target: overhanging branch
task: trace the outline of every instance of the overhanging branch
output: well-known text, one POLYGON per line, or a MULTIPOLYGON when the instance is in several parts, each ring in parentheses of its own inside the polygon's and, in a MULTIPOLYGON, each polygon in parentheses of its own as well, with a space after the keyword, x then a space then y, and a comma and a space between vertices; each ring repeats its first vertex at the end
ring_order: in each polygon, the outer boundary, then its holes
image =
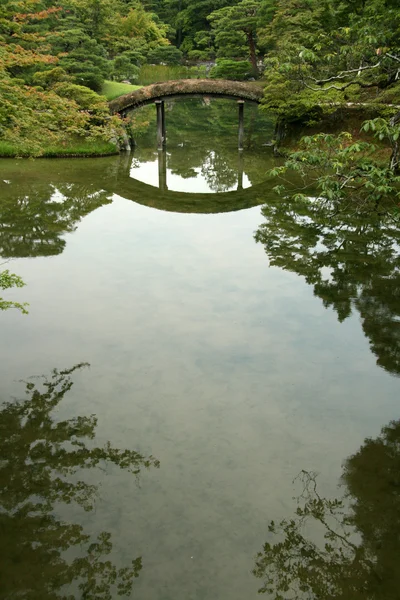
POLYGON ((326 79, 319 80, 315 78, 311 77, 316 84, 323 84, 332 81, 346 78, 349 74, 356 73, 360 73, 361 71, 374 69, 380 66, 381 62, 380 61, 374 65, 370 65, 362 67, 361 66, 357 68, 345 71, 342 71, 336 75, 326 79))

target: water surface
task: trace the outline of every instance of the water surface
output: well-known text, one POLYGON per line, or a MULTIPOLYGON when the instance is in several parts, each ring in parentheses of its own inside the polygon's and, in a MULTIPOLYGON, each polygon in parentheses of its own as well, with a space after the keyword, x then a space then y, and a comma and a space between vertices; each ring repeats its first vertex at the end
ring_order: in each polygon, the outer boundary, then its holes
MULTIPOLYGON (((311 208, 286 206, 278 200, 264 174, 273 162, 267 146, 273 124, 254 116, 254 131, 241 158, 237 150, 234 102, 172 104, 167 111, 168 143, 160 180, 159 155, 155 147, 154 116, 144 112, 135 155, 100 159, 32 161, 4 160, 0 163, 0 253, 9 268, 24 279, 27 287, 3 295, 30 304, 28 317, 11 310, 1 314, 0 368, 4 406, 0 418, 2 438, 1 490, 1 586, 3 598, 116 598, 119 592, 145 600, 239 600, 256 598, 269 570, 255 555, 275 539, 267 524, 293 517, 302 487, 294 478, 303 470, 318 473, 318 492, 321 498, 341 498, 347 490, 346 509, 356 517, 346 525, 367 557, 356 570, 350 548, 339 566, 334 588, 320 597, 397 599, 398 577, 392 558, 399 553, 398 425, 392 425, 384 438, 378 438, 382 427, 399 418, 398 401, 399 345, 398 226, 382 217, 367 223, 345 214, 328 223, 311 208), (341 482, 344 460, 355 455, 341 482)), ((320 579, 332 585, 332 562, 322 563, 320 579)), ((311 540, 322 534, 310 524, 311 540)), ((296 578, 294 597, 301 597, 296 578)))

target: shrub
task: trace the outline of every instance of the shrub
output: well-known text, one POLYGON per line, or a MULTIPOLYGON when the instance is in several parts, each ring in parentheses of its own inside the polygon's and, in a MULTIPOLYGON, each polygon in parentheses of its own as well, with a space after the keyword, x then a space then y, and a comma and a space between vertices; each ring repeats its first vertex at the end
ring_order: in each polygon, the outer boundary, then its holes
POLYGON ((210 74, 210 78, 217 78, 242 81, 248 79, 251 75, 251 64, 247 61, 237 61, 226 59, 218 59, 215 66, 211 69, 210 74))
POLYGON ((148 55, 147 60, 148 63, 157 64, 163 63, 167 65, 175 65, 179 64, 182 58, 183 54, 179 49, 174 46, 169 45, 167 46, 160 46, 151 51, 148 55))
POLYGON ((72 81, 76 84, 81 86, 85 86, 96 92, 101 91, 104 81, 104 77, 101 72, 98 68, 90 64, 81 64, 77 63, 69 66, 69 72, 71 73, 72 81))
POLYGON ((121 81, 127 79, 131 81, 137 79, 139 74, 139 67, 132 63, 129 57, 124 54, 119 55, 121 56, 117 56, 113 62, 113 67, 112 76, 114 80, 121 81))
POLYGON ((41 71, 37 71, 33 76, 33 81, 36 86, 41 86, 42 88, 46 88, 55 84, 56 83, 70 80, 71 78, 62 67, 56 67, 49 70, 41 71))
POLYGON ((54 85, 52 89, 56 92, 58 96, 75 101, 81 109, 99 112, 109 112, 105 103, 105 97, 99 95, 87 87, 67 82, 61 82, 54 85))

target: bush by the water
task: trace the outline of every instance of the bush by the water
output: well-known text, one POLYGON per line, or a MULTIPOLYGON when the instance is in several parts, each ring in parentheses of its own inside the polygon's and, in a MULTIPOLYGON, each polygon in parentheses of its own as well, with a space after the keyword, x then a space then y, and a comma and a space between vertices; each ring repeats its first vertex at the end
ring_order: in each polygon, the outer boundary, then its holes
POLYGON ((210 74, 211 78, 235 80, 242 81, 251 78, 251 64, 247 61, 238 61, 226 59, 218 59, 215 66, 211 69, 210 74))
POLYGON ((132 60, 128 53, 124 53, 114 58, 113 65, 112 76, 114 80, 121 81, 127 80, 132 81, 137 79, 139 74, 139 68, 132 60))
POLYGON ((170 45, 166 46, 160 46, 149 52, 147 59, 147 63, 154 64, 178 65, 182 59, 183 53, 177 47, 170 45))

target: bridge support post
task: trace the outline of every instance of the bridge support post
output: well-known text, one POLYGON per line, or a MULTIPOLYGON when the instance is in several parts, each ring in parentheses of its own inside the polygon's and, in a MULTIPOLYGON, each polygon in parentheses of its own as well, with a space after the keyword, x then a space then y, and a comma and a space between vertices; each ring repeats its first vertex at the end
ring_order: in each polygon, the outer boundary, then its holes
POLYGON ((160 148, 162 149, 158 149, 158 173, 159 187, 160 191, 167 191, 167 178, 166 157, 166 153, 165 148, 160 148))
POLYGON ((162 128, 163 144, 165 147, 166 143, 166 129, 165 110, 165 103, 166 102, 162 101, 162 106, 161 110, 162 114, 162 128))
POLYGON ((242 100, 238 100, 239 118, 238 140, 238 149, 243 151, 244 124, 244 101, 242 100))
POLYGON ((162 149, 165 144, 166 139, 165 116, 165 110, 164 101, 160 100, 155 101, 157 113, 157 147, 159 150, 162 149))
POLYGON ((243 153, 242 149, 239 149, 238 156, 238 179, 237 190, 239 191, 243 190, 243 173, 244 169, 243 158, 243 153))

